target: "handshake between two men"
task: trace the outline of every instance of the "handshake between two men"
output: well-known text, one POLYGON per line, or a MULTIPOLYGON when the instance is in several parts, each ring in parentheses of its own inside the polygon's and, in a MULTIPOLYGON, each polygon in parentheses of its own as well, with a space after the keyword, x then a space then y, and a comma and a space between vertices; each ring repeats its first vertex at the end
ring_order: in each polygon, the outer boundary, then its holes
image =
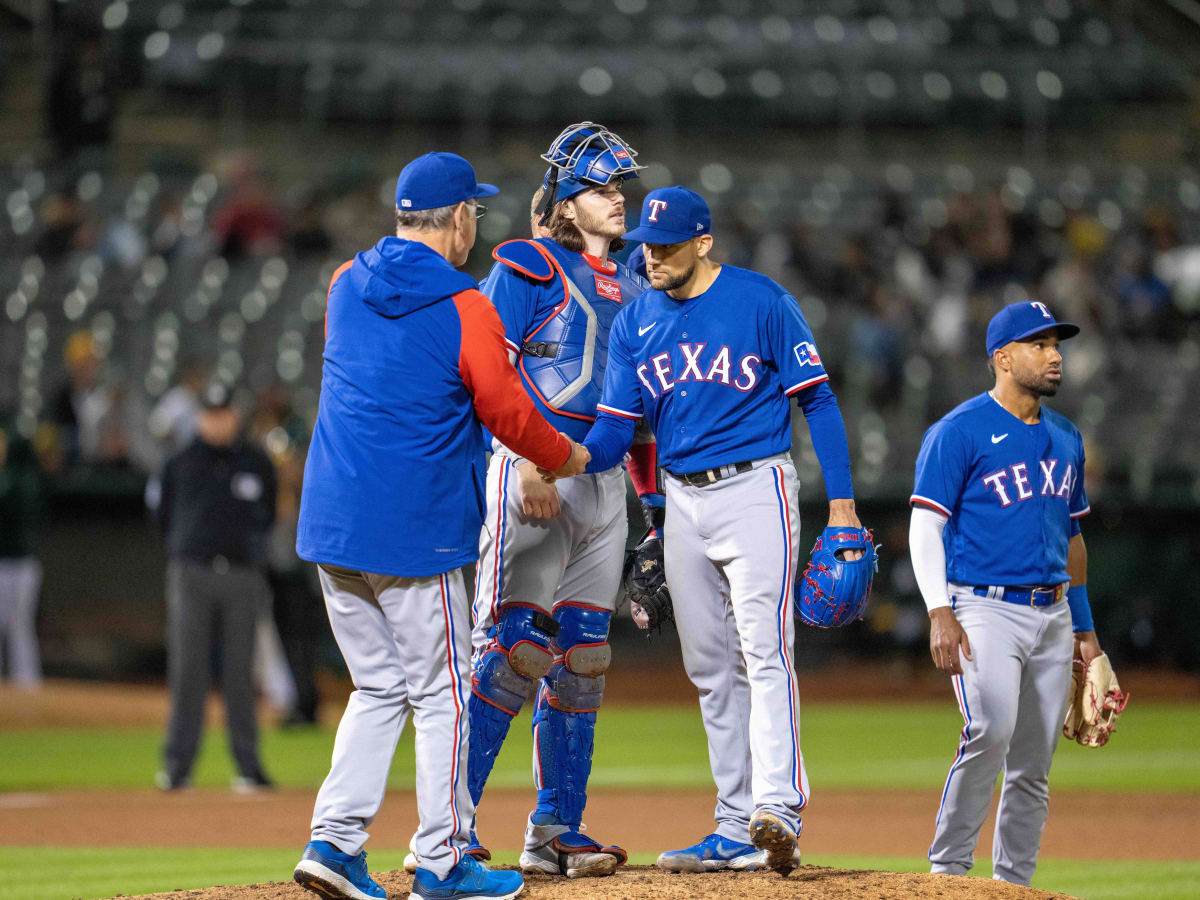
POLYGON ((536 468, 544 483, 550 484, 558 479, 583 474, 592 456, 585 446, 567 437, 571 447, 571 452, 564 464, 557 469, 551 471, 540 467, 536 468))

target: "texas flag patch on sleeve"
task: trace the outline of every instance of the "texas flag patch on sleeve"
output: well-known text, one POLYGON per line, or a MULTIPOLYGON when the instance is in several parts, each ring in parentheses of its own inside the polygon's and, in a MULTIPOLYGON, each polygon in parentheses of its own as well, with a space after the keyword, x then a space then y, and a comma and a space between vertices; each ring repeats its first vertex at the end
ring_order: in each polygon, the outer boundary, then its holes
POLYGON ((618 282, 604 277, 600 275, 595 275, 595 282, 597 291, 600 296, 618 303, 622 302, 621 288, 618 282))

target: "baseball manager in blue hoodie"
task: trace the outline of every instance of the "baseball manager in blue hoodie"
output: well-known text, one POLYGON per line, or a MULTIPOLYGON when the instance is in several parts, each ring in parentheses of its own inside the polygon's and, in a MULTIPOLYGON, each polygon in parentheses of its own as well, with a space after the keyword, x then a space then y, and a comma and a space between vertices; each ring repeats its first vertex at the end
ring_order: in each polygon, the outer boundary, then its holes
POLYGON ((522 456, 566 476, 583 472, 588 452, 552 428, 537 412, 507 358, 502 321, 473 278, 460 271, 475 241, 480 198, 497 193, 496 187, 478 183, 470 162, 452 153, 428 153, 407 165, 396 183, 396 237, 388 236, 336 270, 329 288, 320 408, 305 470, 297 545, 301 558, 317 563, 330 622, 355 686, 337 732, 331 769, 317 797, 310 841, 295 871, 295 881, 326 897, 381 898, 387 895, 367 872, 363 846, 382 801, 396 743, 410 710, 416 727, 417 830, 414 898, 513 898, 523 888, 520 872, 489 872, 465 852, 474 811, 467 785, 471 626, 461 566, 475 561, 484 510, 484 444, 481 425, 522 456))

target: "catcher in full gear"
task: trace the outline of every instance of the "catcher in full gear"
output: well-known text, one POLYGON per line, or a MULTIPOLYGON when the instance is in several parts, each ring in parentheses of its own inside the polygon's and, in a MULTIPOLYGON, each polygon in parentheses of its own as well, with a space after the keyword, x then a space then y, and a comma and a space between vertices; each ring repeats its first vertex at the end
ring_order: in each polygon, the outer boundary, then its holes
MULTIPOLYGON (((604 845, 581 833, 591 761, 595 720, 610 659, 608 633, 622 572, 627 530, 624 476, 620 465, 553 485, 542 481, 534 466, 496 441, 487 482, 487 517, 481 540, 474 613, 474 662, 470 708, 471 738, 468 780, 476 804, 514 717, 532 696, 537 805, 528 818, 521 870, 579 877, 611 874, 627 857, 621 847, 604 845)), ((562 432, 581 440, 595 419, 608 353, 609 330, 618 311, 649 287, 645 281, 609 256, 622 246, 625 217, 622 183, 637 176, 636 152, 615 133, 586 121, 564 129, 542 157, 549 165, 534 218, 545 237, 508 241, 495 249, 496 264, 482 287, 500 313, 514 366, 540 413, 562 432)), ((631 452, 627 467, 651 525, 660 524, 664 499, 657 485, 655 443, 647 431, 631 452)), ((477 856, 490 857, 472 834, 477 856)))

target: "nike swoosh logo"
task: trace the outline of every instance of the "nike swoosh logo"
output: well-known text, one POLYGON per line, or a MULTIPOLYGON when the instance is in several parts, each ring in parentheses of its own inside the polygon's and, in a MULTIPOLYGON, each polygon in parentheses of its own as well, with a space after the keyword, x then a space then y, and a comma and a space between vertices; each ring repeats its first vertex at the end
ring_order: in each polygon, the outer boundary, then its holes
POLYGON ((638 329, 638 337, 642 336, 648 331, 654 327, 658 323, 654 322, 638 329))
POLYGON ((997 444, 1004 440, 1008 436, 1008 432, 998 436, 994 434, 991 435, 991 441, 993 444, 997 444))

